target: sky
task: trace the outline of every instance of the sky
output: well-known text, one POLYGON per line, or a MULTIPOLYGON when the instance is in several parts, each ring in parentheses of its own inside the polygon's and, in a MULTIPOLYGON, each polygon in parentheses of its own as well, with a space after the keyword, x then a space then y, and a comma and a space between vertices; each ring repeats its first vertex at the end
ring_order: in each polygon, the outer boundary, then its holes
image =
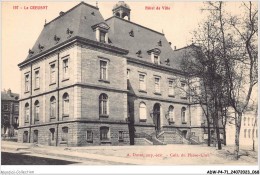
MULTIPOLYGON (((45 20, 48 22, 57 17, 60 11, 66 11, 77 5, 81 1, 63 2, 28 2, 2 2, 2 18, 1 22, 2 28, 2 36, 1 45, 2 49, 1 58, 1 90, 10 88, 13 92, 20 93, 20 72, 17 65, 25 59, 28 53, 28 50, 33 46, 44 26, 45 20), (47 6, 47 10, 34 10, 30 9, 31 6, 47 6), (18 6, 18 9, 14 9, 14 6, 18 6)), ((157 31, 164 33, 168 41, 172 43, 172 47, 176 46, 177 49, 191 44, 192 38, 191 32, 197 28, 199 22, 203 20, 204 16, 200 9, 203 7, 203 2, 170 2, 150 1, 138 2, 124 1, 131 7, 131 21, 157 31), (160 10, 146 10, 145 7, 160 7, 160 10), (162 7, 168 7, 170 10, 163 10, 162 7)), ((118 1, 99 1, 98 4, 99 9, 105 20, 106 19, 112 16, 112 8, 118 1)), ((86 1, 86 3, 96 6, 96 1, 86 1)))

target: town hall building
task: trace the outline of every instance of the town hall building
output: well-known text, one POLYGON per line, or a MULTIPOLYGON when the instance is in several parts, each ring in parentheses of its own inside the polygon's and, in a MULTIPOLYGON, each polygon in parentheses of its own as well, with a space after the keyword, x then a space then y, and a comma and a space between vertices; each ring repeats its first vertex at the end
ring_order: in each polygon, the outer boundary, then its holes
POLYGON ((41 33, 25 60, 19 64, 22 85, 20 103, 20 111, 18 141, 57 146, 119 145, 149 144, 198 143, 205 142, 207 131, 205 127, 205 118, 199 105, 191 103, 187 94, 188 88, 185 76, 180 67, 181 60, 185 51, 190 47, 174 50, 163 34, 130 21, 131 11, 130 7, 124 2, 118 2, 112 10, 113 16, 105 20, 97 7, 82 2, 66 12, 60 12, 59 16, 45 24, 41 33))

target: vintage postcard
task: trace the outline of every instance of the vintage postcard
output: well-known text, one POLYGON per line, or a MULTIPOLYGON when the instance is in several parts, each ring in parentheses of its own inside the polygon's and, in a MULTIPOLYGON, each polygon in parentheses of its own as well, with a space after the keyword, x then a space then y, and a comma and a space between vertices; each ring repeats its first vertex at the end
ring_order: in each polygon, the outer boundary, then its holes
POLYGON ((104 174, 108 173, 189 174, 197 173, 204 174, 259 174, 258 147, 258 2, 252 1, 107 1, 1 1, 1 49, 1 174, 104 174), (47 168, 38 165, 64 165, 47 168))

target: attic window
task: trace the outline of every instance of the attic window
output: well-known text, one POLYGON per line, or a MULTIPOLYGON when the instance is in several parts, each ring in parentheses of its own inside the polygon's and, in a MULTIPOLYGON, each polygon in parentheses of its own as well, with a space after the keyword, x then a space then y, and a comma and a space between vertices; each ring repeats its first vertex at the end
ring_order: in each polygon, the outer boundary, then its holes
POLYGON ((38 47, 41 52, 44 48, 44 45, 43 47, 40 43, 38 46, 38 47))
POLYGON ((168 57, 165 61, 166 63, 166 65, 170 66, 170 61, 168 57))
POLYGON ((57 37, 55 34, 54 38, 54 42, 55 40, 57 44, 58 43, 60 39, 60 37, 57 37))
POLYGON ((34 54, 34 50, 33 52, 30 48, 29 51, 29 55, 30 55, 34 54))
POLYGON ((133 37, 134 37, 134 31, 132 29, 129 33, 130 36, 133 37))
POLYGON ((162 44, 161 39, 158 43, 158 46, 162 46, 162 44))
POLYGON ((140 50, 136 53, 138 57, 142 58, 141 54, 142 54, 141 50, 140 50))
POLYGON ((91 15, 95 16, 95 13, 93 12, 92 11, 91 15))
POLYGON ((71 36, 73 33, 73 31, 68 28, 67 27, 67 32, 66 32, 69 36, 67 37, 71 37, 71 36))

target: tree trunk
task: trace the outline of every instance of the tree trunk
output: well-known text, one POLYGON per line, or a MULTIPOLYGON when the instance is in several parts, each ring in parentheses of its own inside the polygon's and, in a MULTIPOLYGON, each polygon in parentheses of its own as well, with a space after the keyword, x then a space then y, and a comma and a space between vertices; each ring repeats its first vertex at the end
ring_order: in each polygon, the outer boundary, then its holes
POLYGON ((210 128, 210 124, 208 116, 207 118, 207 122, 208 136, 208 145, 209 147, 211 143, 211 139, 210 128))
POLYGON ((238 161, 239 158, 239 138, 240 134, 241 124, 242 113, 238 113, 238 117, 235 117, 236 126, 235 141, 235 156, 238 161))
POLYGON ((218 119, 217 117, 216 124, 216 134, 217 138, 218 150, 221 150, 222 148, 220 137, 219 127, 218 123, 218 119))
POLYGON ((223 138, 224 144, 226 147, 226 129, 224 125, 223 130, 223 138))

